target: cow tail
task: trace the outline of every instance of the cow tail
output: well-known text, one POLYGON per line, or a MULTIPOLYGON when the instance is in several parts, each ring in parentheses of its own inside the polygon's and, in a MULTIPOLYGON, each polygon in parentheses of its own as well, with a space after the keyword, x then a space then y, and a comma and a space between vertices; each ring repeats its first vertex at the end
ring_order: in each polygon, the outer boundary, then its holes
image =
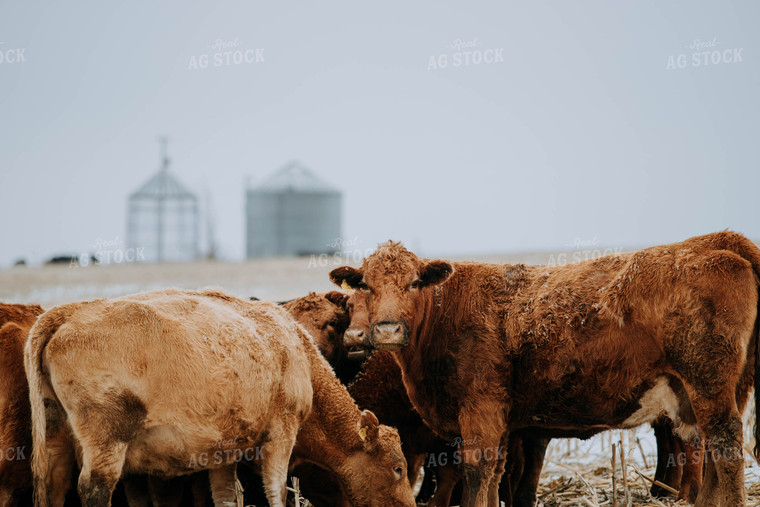
POLYGON ((48 471, 48 458, 46 446, 46 415, 44 391, 46 379, 42 369, 42 355, 49 340, 79 305, 66 305, 52 309, 40 316, 30 331, 24 350, 24 363, 29 387, 32 421, 32 471, 35 503, 35 507, 48 507, 47 477, 48 471))

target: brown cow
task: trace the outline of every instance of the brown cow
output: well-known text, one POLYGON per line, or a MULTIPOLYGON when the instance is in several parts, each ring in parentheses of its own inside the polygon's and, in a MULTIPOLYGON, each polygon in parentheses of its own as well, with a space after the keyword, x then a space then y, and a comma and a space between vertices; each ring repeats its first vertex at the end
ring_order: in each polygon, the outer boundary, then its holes
POLYGON ((683 242, 562 266, 503 265, 421 260, 398 243, 389 242, 365 259, 361 269, 342 267, 331 272, 332 281, 370 292, 368 302, 374 347, 392 350, 401 368, 410 399, 427 424, 446 437, 463 436, 463 474, 468 493, 464 506, 496 504, 495 453, 511 430, 533 427, 561 430, 627 428, 649 422, 665 412, 683 438, 705 436, 712 458, 706 462, 705 481, 696 501, 698 506, 737 506, 745 504, 741 414, 747 402, 756 360, 760 248, 738 233, 724 232, 689 239, 683 242))
POLYGON ((336 291, 324 293, 311 293, 306 296, 282 303, 283 307, 312 335, 320 351, 334 369, 338 378, 342 383, 347 384, 355 377, 362 363, 349 355, 350 348, 345 346, 343 336, 349 325, 348 294, 336 291))
MULTIPOLYGON (((373 410, 382 422, 398 429, 407 463, 412 463, 425 453, 439 453, 445 451, 438 440, 432 448, 433 436, 413 437, 418 433, 430 432, 411 405, 403 386, 401 370, 389 351, 378 351, 362 366, 364 373, 349 387, 349 391, 360 407, 373 410)), ((531 506, 535 504, 538 486, 546 449, 552 437, 579 438, 586 439, 602 430, 556 431, 527 428, 509 435, 506 474, 500 485, 500 499, 509 507, 531 506)), ((652 422, 658 445, 658 463, 654 479, 679 491, 678 498, 694 503, 701 483, 702 475, 701 446, 690 440, 685 441, 673 433, 672 421, 664 417, 652 422)), ((350 324, 344 335, 344 346, 356 349, 370 347, 370 325, 367 304, 369 294, 365 291, 354 291, 346 302, 350 312, 350 324)), ((439 460, 432 459, 438 479, 438 487, 430 505, 434 507, 448 505, 459 475, 449 464, 440 466, 439 460)), ((655 496, 670 496, 669 491, 654 485, 651 492, 655 496)), ((416 470, 410 465, 410 483, 416 481, 416 470)))
POLYGON ((28 397, 28 389, 24 371, 23 348, 30 329, 38 317, 44 310, 37 305, 5 304, 0 302, 0 507, 16 506, 25 490, 31 490, 32 483, 31 472, 27 458, 31 456, 31 433, 28 424, 31 418, 28 397))
POLYGON ((235 462, 248 451, 260 452, 263 480, 270 504, 284 506, 285 481, 290 453, 335 471, 353 505, 414 505, 396 430, 379 425, 372 412, 360 412, 302 327, 275 305, 242 301, 220 293, 169 290, 57 307, 39 318, 26 345, 25 358, 32 402, 33 470, 38 505, 47 505, 49 495, 60 506, 61 488, 58 471, 70 469, 72 439, 83 456, 78 488, 84 506, 108 505, 111 491, 121 473, 148 473, 170 477, 208 468, 215 505, 235 500, 235 462), (221 453, 222 461, 198 459, 221 453))

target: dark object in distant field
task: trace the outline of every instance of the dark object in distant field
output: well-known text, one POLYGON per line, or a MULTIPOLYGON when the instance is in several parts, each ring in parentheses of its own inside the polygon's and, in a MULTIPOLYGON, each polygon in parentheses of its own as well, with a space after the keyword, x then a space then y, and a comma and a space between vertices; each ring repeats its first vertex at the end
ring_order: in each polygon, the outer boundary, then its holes
POLYGON ((87 264, 83 264, 79 261, 83 258, 83 256, 71 255, 56 255, 51 258, 45 262, 45 265, 58 265, 65 264, 70 266, 74 265, 79 266, 83 266, 99 264, 98 258, 94 255, 84 256, 89 261, 87 264))

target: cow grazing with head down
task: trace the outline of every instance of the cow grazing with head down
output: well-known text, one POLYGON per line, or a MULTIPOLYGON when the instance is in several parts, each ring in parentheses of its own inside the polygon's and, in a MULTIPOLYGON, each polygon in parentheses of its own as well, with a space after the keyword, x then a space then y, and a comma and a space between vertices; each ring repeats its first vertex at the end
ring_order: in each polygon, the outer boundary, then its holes
POLYGON ((261 456, 262 477, 270 505, 284 506, 285 482, 290 454, 334 471, 351 503, 358 506, 414 506, 396 431, 378 424, 372 412, 360 412, 315 346, 308 333, 275 304, 246 302, 215 291, 200 292, 169 290, 60 306, 40 316, 24 349, 33 417, 33 472, 38 505, 60 504, 66 470, 71 468, 72 452, 59 452, 76 447, 81 450, 82 464, 78 488, 84 507, 108 505, 113 487, 121 474, 142 473, 171 477, 208 469, 215 505, 236 501, 235 464, 241 456, 261 456), (200 457, 222 455, 221 462, 200 457))
POLYGON ((409 397, 427 424, 444 437, 462 436, 463 472, 467 493, 463 506, 496 505, 497 462, 486 453, 502 445, 509 432, 529 427, 563 430, 630 428, 653 420, 664 413, 671 419, 682 438, 705 436, 711 458, 706 461, 704 482, 696 502, 698 506, 737 506, 745 504, 741 413, 745 407, 754 376, 757 349, 758 285, 760 270, 760 249, 740 234, 725 232, 692 238, 683 242, 562 266, 504 265, 421 260, 398 243, 387 242, 365 259, 361 268, 340 267, 330 273, 334 282, 367 291, 373 346, 392 351, 402 370, 409 397))
MULTIPOLYGON (((344 332, 349 324, 349 320, 346 303, 348 296, 342 292, 332 291, 325 293, 310 293, 305 296, 276 303, 283 308, 310 334, 319 350, 334 370, 339 379, 346 374, 346 369, 356 368, 346 357, 345 349, 342 344, 344 332)), ((336 475, 316 465, 298 460, 298 464, 292 464, 289 474, 299 478, 301 493, 316 507, 341 506, 347 501, 342 492, 336 475)), ((150 478, 150 485, 134 492, 130 497, 130 503, 137 505, 149 505, 151 501, 148 489, 152 495, 160 494, 164 498, 179 498, 183 493, 183 484, 175 479, 170 483, 158 483, 155 478, 150 478)), ((242 465, 254 464, 253 467, 238 468, 239 477, 244 488, 244 504, 263 502, 264 493, 260 485, 259 468, 255 464, 242 459, 242 465)), ((208 475, 205 471, 192 475, 193 497, 197 505, 205 505, 205 499, 209 493, 203 490, 203 486, 208 484, 208 475)), ((250 297, 249 301, 262 301, 257 297, 250 297)))

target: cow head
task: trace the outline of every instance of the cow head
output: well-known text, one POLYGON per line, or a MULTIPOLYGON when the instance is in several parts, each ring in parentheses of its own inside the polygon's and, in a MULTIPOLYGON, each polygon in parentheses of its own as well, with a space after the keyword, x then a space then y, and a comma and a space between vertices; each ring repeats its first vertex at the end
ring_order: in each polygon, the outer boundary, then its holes
POLYGON ((400 439, 396 429, 379 424, 378 419, 371 411, 366 410, 362 412, 361 419, 357 432, 359 436, 356 449, 341 466, 340 476, 346 478, 343 486, 353 505, 359 507, 415 507, 415 502, 407 475, 407 464, 402 451, 400 439))
POLYGON ((283 307, 305 328, 314 339, 316 344, 320 351, 330 364, 334 363, 341 352, 343 334, 349 323, 349 317, 346 304, 349 296, 341 292, 334 291, 322 294, 312 293, 306 296, 283 303, 283 307))
POLYGON ((334 269, 330 274, 331 280, 341 286, 346 286, 366 293, 370 327, 370 341, 375 348, 389 350, 397 350, 409 344, 409 330, 419 323, 419 318, 422 313, 422 300, 432 288, 448 279, 454 269, 450 263, 438 260, 422 260, 398 243, 391 241, 380 245, 374 253, 365 259, 360 269, 345 266, 334 269))
POLYGON ((350 323, 343 336, 343 345, 347 351, 349 359, 362 359, 366 357, 367 353, 367 349, 371 348, 370 335, 370 326, 369 315, 367 306, 368 294, 364 291, 354 291, 347 301, 347 306, 350 318, 350 323))

